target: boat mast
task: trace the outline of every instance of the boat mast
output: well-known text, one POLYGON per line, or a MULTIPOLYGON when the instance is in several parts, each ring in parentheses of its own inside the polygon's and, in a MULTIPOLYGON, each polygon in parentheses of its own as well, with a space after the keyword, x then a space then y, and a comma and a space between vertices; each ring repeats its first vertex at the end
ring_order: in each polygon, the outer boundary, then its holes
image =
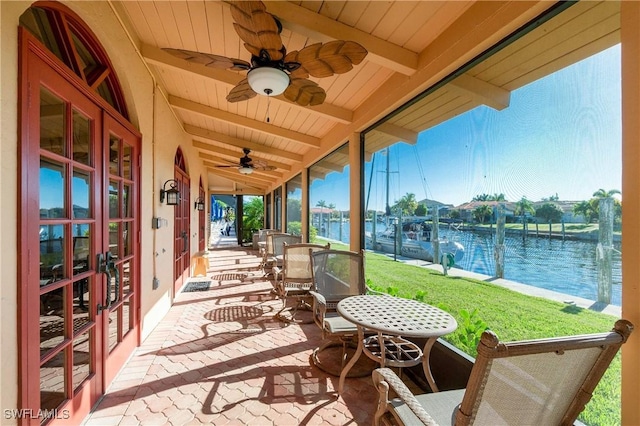
POLYGON ((386 224, 387 230, 389 227, 389 217, 391 213, 389 202, 389 178, 390 156, 389 147, 387 147, 386 150, 386 212, 385 210, 386 216, 386 224))

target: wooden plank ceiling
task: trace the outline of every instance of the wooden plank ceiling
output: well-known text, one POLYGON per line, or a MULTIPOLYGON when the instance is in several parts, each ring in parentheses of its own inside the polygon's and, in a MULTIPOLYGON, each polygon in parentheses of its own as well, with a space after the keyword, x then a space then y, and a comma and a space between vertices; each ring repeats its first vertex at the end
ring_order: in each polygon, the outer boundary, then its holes
MULTIPOLYGON (((225 100, 229 91, 246 76, 246 71, 229 71, 186 62, 162 50, 166 48, 186 49, 250 61, 250 55, 234 29, 230 5, 221 1, 199 0, 145 1, 116 1, 116 9, 138 39, 141 52, 154 74, 163 93, 209 172, 209 191, 217 193, 262 193, 294 175, 346 141, 344 135, 360 131, 380 119, 387 112, 370 106, 385 96, 390 84, 421 75, 421 59, 446 31, 452 31, 473 14, 474 1, 265 1, 268 12, 278 17, 283 27, 281 38, 288 52, 316 43, 339 39, 357 41, 369 51, 365 60, 347 73, 324 78, 311 78, 327 92, 325 103, 315 106, 300 106, 280 96, 269 98, 261 95, 235 104, 225 100), (272 166, 273 170, 255 170, 251 175, 243 175, 233 166, 239 163, 243 148, 250 148, 253 161, 272 166)), ((540 30, 536 30, 395 116, 369 137, 366 150, 376 150, 400 140, 414 144, 418 133, 456 115, 482 104, 498 109, 508 107, 510 91, 619 41, 619 2, 581 2, 540 30)), ((403 102, 417 94, 410 92, 420 86, 419 82, 398 93, 391 101, 403 102)), ((529 20, 553 4, 541 2, 532 8, 529 20)), ((334 163, 329 170, 342 166, 334 163)))

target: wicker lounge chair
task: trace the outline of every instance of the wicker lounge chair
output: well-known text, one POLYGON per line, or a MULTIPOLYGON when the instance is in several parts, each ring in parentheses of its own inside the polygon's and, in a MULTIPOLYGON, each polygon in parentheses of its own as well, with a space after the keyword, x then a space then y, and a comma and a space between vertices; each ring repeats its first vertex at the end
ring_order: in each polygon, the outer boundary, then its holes
POLYGON ((391 419, 400 424, 454 425, 572 425, 591 397, 592 392, 621 346, 627 339, 633 329, 632 323, 619 319, 611 332, 586 335, 503 343, 491 332, 484 332, 478 347, 478 355, 465 389, 414 396, 391 369, 376 369, 373 373, 373 382, 379 392, 379 401, 373 424, 387 423, 391 419), (390 399, 390 390, 399 398, 390 399))

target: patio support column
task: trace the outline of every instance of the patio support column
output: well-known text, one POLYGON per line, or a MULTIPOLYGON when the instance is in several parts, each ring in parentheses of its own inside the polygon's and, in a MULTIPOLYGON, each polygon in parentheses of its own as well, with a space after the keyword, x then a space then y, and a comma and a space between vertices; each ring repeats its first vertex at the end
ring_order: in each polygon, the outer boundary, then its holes
POLYGON ((286 182, 283 182, 281 186, 281 191, 280 189, 281 197, 280 219, 281 227, 281 232, 286 232, 287 223, 286 222, 286 213, 287 199, 286 182))
POLYGON ((303 168, 301 171, 301 185, 302 189, 301 210, 301 233, 303 237, 303 242, 310 242, 309 237, 309 172, 309 168, 303 168))
POLYGON ((640 168, 636 166, 640 161, 640 100, 640 25, 640 2, 624 0, 621 4, 621 38, 622 110, 622 192, 624 197, 622 220, 622 279, 622 317, 632 322, 636 329, 622 349, 622 425, 640 424, 640 406, 637 402, 637 397, 640 393, 640 383, 637 379, 640 375, 640 264, 635 257, 640 250, 640 187, 640 168))
POLYGON ((275 210, 275 193, 273 190, 269 192, 271 201, 268 207, 267 207, 269 211, 268 213, 269 219, 269 223, 267 227, 267 228, 271 229, 275 229, 275 222, 276 222, 274 214, 275 210))
POLYGON ((350 198, 350 214, 349 218, 350 232, 350 249, 353 251, 358 251, 362 248, 362 231, 363 215, 361 203, 362 197, 362 144, 360 138, 360 133, 356 132, 351 134, 349 138, 349 158, 350 174, 349 178, 350 198))

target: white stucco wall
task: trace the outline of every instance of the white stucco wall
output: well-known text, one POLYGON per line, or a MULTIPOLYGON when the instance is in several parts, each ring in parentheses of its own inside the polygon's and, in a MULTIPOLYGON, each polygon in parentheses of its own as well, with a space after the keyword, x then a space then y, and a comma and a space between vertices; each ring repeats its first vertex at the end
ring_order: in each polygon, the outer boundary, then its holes
MULTIPOLYGON (((0 77, 0 203, 0 224, 1 234, 0 279, 0 342, 0 408, 5 409, 17 408, 17 374, 18 368, 17 355, 18 340, 17 333, 17 214, 17 127, 18 57, 17 26, 18 18, 29 4, 28 2, 0 2, 0 77)), ((1 423, 11 421, 3 419, 1 423)))
MULTIPOLYGON (((140 285, 141 307, 141 339, 145 339, 170 307, 173 295, 173 208, 159 203, 159 189, 166 180, 173 178, 174 158, 178 146, 183 150, 191 180, 191 200, 197 199, 199 178, 203 175, 203 184, 207 189, 206 173, 196 151, 191 146, 191 138, 186 135, 159 90, 154 90, 155 81, 137 51, 138 40, 132 40, 108 1, 86 2, 64 2, 67 6, 80 16, 94 32, 108 54, 117 73, 125 95, 131 120, 142 135, 141 223, 141 274, 140 285), (152 217, 163 217, 169 225, 156 230, 151 227, 152 217), (158 289, 151 289, 154 276, 158 278, 160 285, 158 289)), ((17 126, 18 122, 17 98, 18 88, 18 47, 17 30, 19 17, 31 3, 15 1, 0 1, 0 49, 0 92, 1 98, 0 131, 0 227, 2 234, 0 265, 0 314, 2 319, 0 327, 2 345, 0 349, 0 409, 17 408, 18 379, 17 286, 17 254, 18 154, 17 126)), ((198 212, 192 209, 191 222, 191 253, 198 251, 198 212)))

